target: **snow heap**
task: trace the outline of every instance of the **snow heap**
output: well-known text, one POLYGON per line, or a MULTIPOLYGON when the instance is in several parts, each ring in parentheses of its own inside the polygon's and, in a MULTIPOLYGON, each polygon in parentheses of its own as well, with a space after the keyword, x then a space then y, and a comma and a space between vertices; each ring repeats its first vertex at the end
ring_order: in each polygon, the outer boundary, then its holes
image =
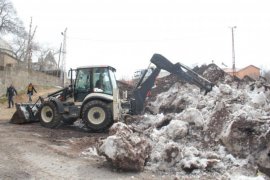
MULTIPOLYGON (((146 164, 146 168, 155 172, 171 172, 181 176, 189 174, 196 175, 210 174, 214 177, 219 178, 229 178, 236 175, 249 177, 256 176, 258 171, 262 171, 270 176, 270 119, 269 92, 265 92, 261 89, 257 89, 250 91, 248 87, 240 89, 236 89, 228 85, 221 84, 206 95, 202 93, 193 85, 176 83, 166 92, 159 94, 154 102, 149 103, 147 109, 152 114, 147 114, 137 117, 136 121, 129 124, 130 129, 123 128, 107 138, 100 147, 101 154, 112 159, 123 159, 127 165, 113 163, 118 167, 126 169, 131 169, 130 165, 134 166, 139 170, 144 169, 134 164, 138 152, 142 153, 142 162, 149 156, 146 164), (129 149, 123 148, 120 144, 128 143, 129 149), (137 144, 133 142, 132 138, 138 139, 137 144), (147 141, 151 146, 151 154, 147 143, 147 141), (136 151, 136 153, 126 153, 136 151)), ((112 129, 120 125, 116 124, 112 129)))
POLYGON ((110 162, 117 168, 125 170, 139 171, 144 169, 145 160, 149 157, 150 151, 150 144, 142 137, 140 137, 132 132, 132 130, 126 125, 122 123, 116 123, 110 128, 109 137, 102 141, 98 148, 98 154, 106 157, 109 162, 110 162))

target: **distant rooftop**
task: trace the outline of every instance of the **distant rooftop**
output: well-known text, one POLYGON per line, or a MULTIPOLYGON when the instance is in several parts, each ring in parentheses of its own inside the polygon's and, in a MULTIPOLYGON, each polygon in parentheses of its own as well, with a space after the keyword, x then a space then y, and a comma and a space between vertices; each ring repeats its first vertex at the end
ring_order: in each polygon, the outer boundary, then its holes
POLYGON ((4 40, 1 38, 0 39, 0 52, 2 52, 6 53, 11 56, 14 57, 15 57, 15 55, 12 50, 11 46, 4 40))
POLYGON ((4 49, 7 50, 12 51, 12 49, 10 45, 4 40, 1 38, 0 39, 0 49, 4 49))
MULTIPOLYGON (((249 65, 243 68, 236 68, 235 72, 236 71, 237 72, 241 70, 245 69, 251 66, 252 66, 260 70, 261 69, 253 65, 249 65)), ((233 71, 233 69, 231 68, 223 68, 223 72, 224 71, 227 73, 232 73, 233 71)))

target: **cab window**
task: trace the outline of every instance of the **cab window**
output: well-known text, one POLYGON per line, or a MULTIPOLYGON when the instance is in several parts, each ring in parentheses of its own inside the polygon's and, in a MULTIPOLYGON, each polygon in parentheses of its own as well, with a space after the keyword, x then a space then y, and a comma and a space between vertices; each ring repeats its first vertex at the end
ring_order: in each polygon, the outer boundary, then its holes
POLYGON ((110 79, 110 75, 108 69, 109 68, 94 68, 93 73, 94 92, 98 92, 112 95, 112 85, 110 79))
POLYGON ((88 69, 80 69, 79 71, 78 69, 77 75, 75 87, 76 90, 87 90, 85 91, 89 90, 90 86, 90 74, 88 69))
POLYGON ((117 88, 117 83, 115 75, 113 71, 111 70, 109 70, 111 81, 111 83, 114 89, 117 88))

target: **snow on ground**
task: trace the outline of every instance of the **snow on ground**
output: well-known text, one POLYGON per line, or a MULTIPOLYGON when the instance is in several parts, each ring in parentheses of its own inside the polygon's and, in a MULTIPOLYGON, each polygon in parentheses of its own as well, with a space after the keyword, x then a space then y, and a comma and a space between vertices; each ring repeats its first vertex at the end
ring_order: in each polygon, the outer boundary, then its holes
MULTIPOLYGON (((192 85, 186 84, 175 83, 169 90, 163 93, 159 94, 154 102, 149 103, 147 108, 151 114, 147 113, 137 118, 138 119, 124 128, 129 137, 135 137, 145 139, 150 143, 152 149, 149 157, 144 154, 145 168, 154 172, 160 172, 173 173, 180 177, 188 176, 201 177, 207 176, 228 179, 264 179, 268 177, 262 175, 258 175, 259 170, 269 172, 270 166, 270 160, 269 155, 270 151, 269 138, 270 120, 269 92, 264 92, 263 89, 257 88, 251 91, 248 86, 238 89, 232 87, 227 84, 219 84, 219 87, 214 87, 212 91, 205 95, 196 87, 192 85)), ((131 146, 122 139, 123 144, 117 147, 113 140, 123 136, 118 136, 116 132, 114 135, 108 137, 103 143, 100 150, 101 154, 114 159, 112 156, 118 155, 120 149, 122 154, 125 148, 120 146, 131 146), (105 144, 109 144, 109 148, 105 144)), ((130 152, 126 151, 126 158, 130 152)), ((132 158, 136 157, 133 151, 132 158)))

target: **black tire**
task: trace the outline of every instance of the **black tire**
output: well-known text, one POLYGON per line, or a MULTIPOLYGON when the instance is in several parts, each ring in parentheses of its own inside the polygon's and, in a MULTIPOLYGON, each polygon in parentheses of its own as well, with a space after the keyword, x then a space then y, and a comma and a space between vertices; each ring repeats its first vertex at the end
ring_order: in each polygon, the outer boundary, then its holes
POLYGON ((95 132, 101 132, 106 130, 107 129, 113 124, 112 111, 108 106, 108 104, 102 101, 98 100, 94 100, 89 102, 83 107, 82 115, 82 119, 87 128, 95 132))
POLYGON ((44 102, 41 107, 39 111, 39 116, 41 125, 48 128, 57 128, 61 123, 61 116, 58 112, 56 106, 51 102, 44 102))
POLYGON ((64 124, 68 125, 72 125, 78 118, 71 118, 63 117, 62 120, 64 124))

